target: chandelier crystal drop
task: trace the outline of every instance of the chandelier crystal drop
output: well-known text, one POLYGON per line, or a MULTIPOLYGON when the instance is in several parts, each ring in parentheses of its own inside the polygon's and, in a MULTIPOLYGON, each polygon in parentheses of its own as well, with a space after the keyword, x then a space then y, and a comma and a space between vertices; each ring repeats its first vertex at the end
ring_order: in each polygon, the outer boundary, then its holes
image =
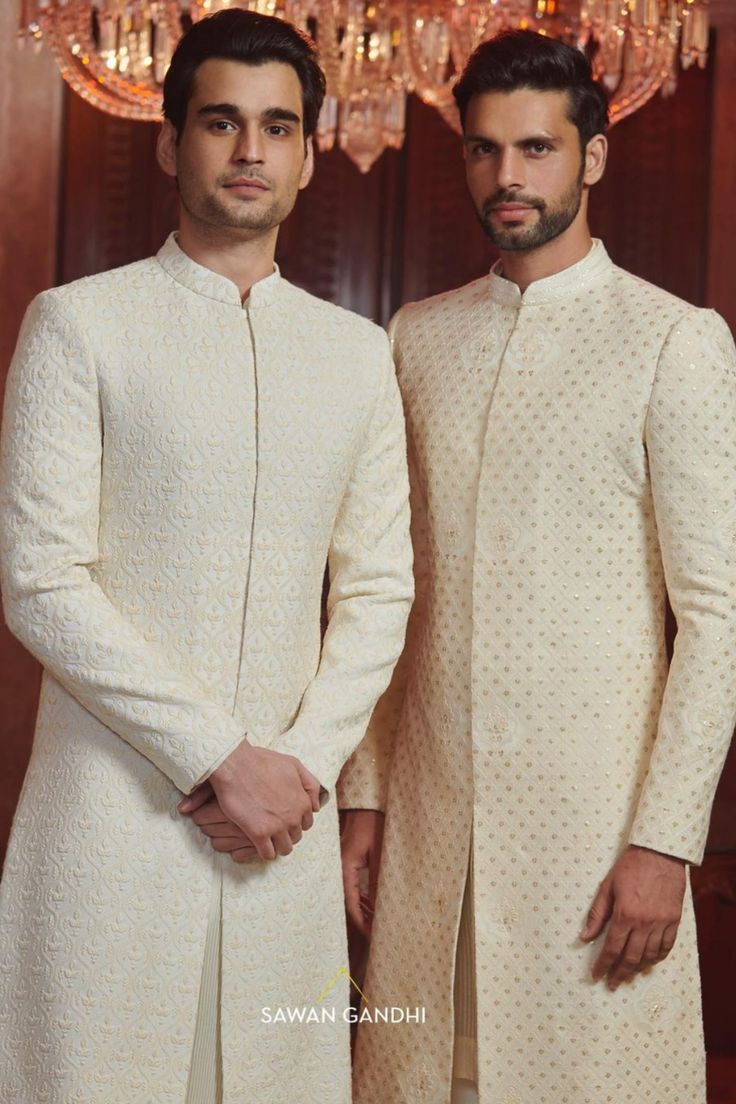
POLYGON ((178 38, 196 21, 221 9, 238 7, 287 19, 315 38, 327 77, 328 93, 319 121, 317 143, 322 151, 337 145, 366 173, 386 148, 400 148, 404 140, 407 93, 413 92, 435 108, 458 133, 459 123, 451 87, 475 47, 505 28, 527 28, 562 40, 588 53, 596 76, 611 94, 611 123, 616 123, 646 103, 659 90, 670 95, 676 86, 678 67, 706 66, 709 28, 708 0, 390 0, 382 3, 375 0, 20 0, 20 43, 48 44, 67 83, 87 101, 113 115, 148 121, 161 120, 162 83, 178 38))

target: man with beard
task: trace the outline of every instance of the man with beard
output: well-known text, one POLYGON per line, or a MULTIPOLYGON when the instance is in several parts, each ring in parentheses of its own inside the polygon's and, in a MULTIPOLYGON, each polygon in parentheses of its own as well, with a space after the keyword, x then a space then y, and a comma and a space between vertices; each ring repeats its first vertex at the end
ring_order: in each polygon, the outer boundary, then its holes
POLYGON ((380 779, 371 774, 371 760, 394 739, 383 850, 365 988, 369 1006, 425 1006, 424 1021, 392 1025, 367 1020, 359 1027, 354 1084, 355 1104, 447 1104, 447 1100, 502 1104, 705 1104, 696 938, 686 867, 702 858, 712 800, 736 718, 736 555, 736 354, 725 322, 617 268, 587 230, 588 193, 605 171, 607 104, 582 53, 531 32, 506 34, 479 47, 454 90, 463 122, 468 187, 484 230, 501 252, 488 278, 401 310, 393 326, 395 356, 407 417, 418 589, 405 655, 372 723, 369 740, 343 774, 344 874, 352 916, 364 928, 356 886, 363 867, 375 875, 382 824, 380 779), (664 637, 666 594, 677 618, 677 639, 669 673, 664 637))
POLYGON ((311 42, 281 20, 233 9, 197 23, 178 47, 165 81, 159 161, 179 182, 180 226, 154 258, 44 293, 30 306, 9 377, 3 434, 2 580, 7 623, 45 667, 34 747, 10 843, 0 911, 0 1099, 15 1104, 203 1104, 345 1103, 351 1091, 345 931, 336 801, 330 798, 341 766, 356 746, 401 650, 413 589, 403 417, 386 335, 378 327, 290 286, 273 265, 278 228, 313 172, 313 137, 325 85, 311 42), (285 1019, 290 1010, 319 1003, 338 1014, 308 1026, 285 1019), (329 625, 321 642, 321 595, 326 558, 330 566, 329 625))

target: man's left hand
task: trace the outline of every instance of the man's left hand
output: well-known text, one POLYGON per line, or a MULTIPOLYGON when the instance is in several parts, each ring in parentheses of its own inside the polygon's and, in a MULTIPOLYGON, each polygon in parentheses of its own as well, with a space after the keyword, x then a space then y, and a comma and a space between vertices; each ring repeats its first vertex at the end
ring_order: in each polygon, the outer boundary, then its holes
POLYGON ((613 990, 639 972, 655 965, 668 955, 674 944, 681 916, 686 882, 685 862, 681 859, 632 845, 621 855, 599 888, 580 938, 587 942, 597 939, 608 922, 608 929, 605 943, 593 967, 592 975, 595 981, 607 976, 609 989, 613 990))
POLYGON ((238 864, 258 858, 258 852, 250 839, 244 835, 239 827, 227 819, 220 807, 210 783, 206 781, 196 788, 190 796, 189 806, 184 814, 190 817, 205 835, 209 837, 211 845, 216 852, 229 853, 232 860, 238 864))
POLYGON ((379 811, 359 809, 342 812, 341 846, 344 893, 348 918, 359 933, 366 939, 370 938, 370 933, 381 858, 384 823, 384 813, 379 811), (360 883, 363 872, 368 872, 368 898, 362 896, 360 883))

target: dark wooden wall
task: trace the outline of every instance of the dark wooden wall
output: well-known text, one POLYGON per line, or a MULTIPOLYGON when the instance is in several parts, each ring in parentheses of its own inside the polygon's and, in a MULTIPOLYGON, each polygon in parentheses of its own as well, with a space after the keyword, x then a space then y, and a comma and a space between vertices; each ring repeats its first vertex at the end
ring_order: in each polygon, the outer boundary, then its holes
MULTIPOLYGON (((13 350, 23 312, 34 295, 54 282, 57 268, 57 227, 59 215, 59 183, 63 138, 62 115, 62 84, 52 60, 46 53, 19 52, 16 45, 17 12, 14 3, 0 3, 0 233, 0 377, 4 383, 6 368, 13 350)), ((0 624, 0 855, 4 854, 5 840, 28 758, 40 676, 37 664, 0 624)))
MULTIPOLYGON (((176 221, 177 200, 171 181, 156 169, 154 154, 156 127, 104 116, 63 88, 48 56, 16 53, 14 4, 0 4, 0 174, 4 203, 0 211, 0 279, 4 308, 0 318, 0 374, 4 375, 24 308, 38 289, 141 258, 156 250, 176 221)), ((487 271, 494 257, 466 197, 459 140, 433 110, 411 99, 405 150, 385 153, 371 173, 363 177, 339 150, 319 157, 315 178, 281 232, 277 257, 286 276, 307 289, 385 324, 399 305, 463 283, 487 271)), ((718 28, 711 66, 684 74, 673 100, 658 98, 612 131, 609 170, 591 198, 591 222, 617 263, 695 303, 716 307, 736 329, 736 0, 713 0, 712 9, 718 28)), ((736 1014, 723 993, 728 969, 732 993, 736 987, 736 753, 726 768, 715 807, 707 863, 695 879, 699 900, 707 1028, 712 1047, 736 1054, 736 1014)), ((37 666, 3 628, 0 639, 0 857, 28 756, 39 677, 37 666)))

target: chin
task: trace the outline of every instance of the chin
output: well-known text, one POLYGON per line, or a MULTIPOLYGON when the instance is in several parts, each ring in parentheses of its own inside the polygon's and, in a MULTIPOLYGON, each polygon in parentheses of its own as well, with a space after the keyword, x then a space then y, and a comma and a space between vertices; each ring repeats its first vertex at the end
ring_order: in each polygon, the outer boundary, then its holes
POLYGON ((510 229, 500 233, 488 222, 483 221, 483 228, 487 237, 499 250, 508 251, 512 251, 523 250, 529 247, 529 240, 531 236, 528 231, 520 230, 517 233, 510 229))

